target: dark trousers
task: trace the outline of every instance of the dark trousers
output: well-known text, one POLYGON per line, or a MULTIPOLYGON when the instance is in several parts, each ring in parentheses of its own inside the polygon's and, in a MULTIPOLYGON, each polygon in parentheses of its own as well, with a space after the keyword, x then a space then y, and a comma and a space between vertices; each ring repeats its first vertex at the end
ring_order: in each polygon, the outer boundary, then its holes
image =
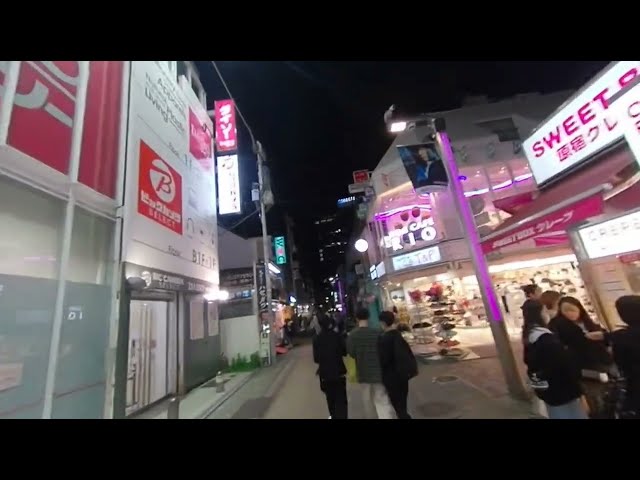
POLYGON ((340 379, 332 380, 320 380, 321 389, 325 395, 329 412, 332 419, 348 419, 348 403, 346 389, 346 377, 341 377, 340 379))
POLYGON ((409 385, 409 381, 401 379, 383 379, 383 383, 387 391, 391 403, 394 408, 398 419, 411 419, 407 409, 407 404, 409 385))

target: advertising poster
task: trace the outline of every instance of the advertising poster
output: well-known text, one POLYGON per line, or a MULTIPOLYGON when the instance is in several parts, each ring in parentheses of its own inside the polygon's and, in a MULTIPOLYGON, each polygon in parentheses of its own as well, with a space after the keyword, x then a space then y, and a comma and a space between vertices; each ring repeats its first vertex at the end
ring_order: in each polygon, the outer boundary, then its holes
POLYGON ((161 270, 177 273, 216 284, 218 279, 215 170, 213 158, 212 123, 187 82, 182 77, 180 85, 171 72, 164 67, 163 62, 147 61, 133 61, 131 65, 130 117, 127 163, 124 238, 128 239, 124 246, 123 256, 125 261, 140 265, 151 265, 161 270))
POLYGON ((398 151, 407 174, 415 190, 421 192, 441 191, 448 186, 448 179, 445 167, 440 154, 434 142, 429 143, 404 146, 397 146, 398 151))
POLYGON ((196 340, 201 339, 205 337, 204 326, 204 302, 201 300, 197 300, 190 303, 190 340, 196 340))

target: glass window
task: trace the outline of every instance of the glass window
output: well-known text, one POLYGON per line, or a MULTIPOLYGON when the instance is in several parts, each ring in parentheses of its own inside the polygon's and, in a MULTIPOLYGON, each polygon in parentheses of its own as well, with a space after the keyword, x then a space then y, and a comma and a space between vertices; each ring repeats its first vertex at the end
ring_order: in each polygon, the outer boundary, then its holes
POLYGON ((109 328, 112 305, 111 284, 113 271, 112 246, 114 227, 113 222, 76 207, 72 234, 70 255, 63 311, 63 318, 53 406, 53 418, 102 418, 104 413, 106 368, 105 359, 108 346, 109 328))
POLYGON ((65 203, 0 176, 0 223, 3 227, 0 236, 0 336, 0 418, 40 418, 42 414, 44 390, 55 305, 65 203))

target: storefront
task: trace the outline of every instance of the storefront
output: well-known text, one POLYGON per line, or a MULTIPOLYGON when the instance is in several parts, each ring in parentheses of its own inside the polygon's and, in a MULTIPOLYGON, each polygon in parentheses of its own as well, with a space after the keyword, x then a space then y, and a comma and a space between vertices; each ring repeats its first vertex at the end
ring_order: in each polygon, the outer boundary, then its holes
POLYGON ((619 323, 612 304, 620 295, 634 291, 633 231, 635 212, 640 206, 640 177, 636 160, 626 140, 629 124, 635 128, 637 89, 625 89, 630 81, 638 75, 637 62, 615 62, 569 100, 538 128, 523 144, 539 191, 500 199, 494 206, 512 215, 490 234, 482 237, 482 246, 494 271, 498 290, 506 288, 505 305, 518 304, 516 284, 537 283, 544 289, 550 289, 578 298, 592 315, 610 329, 619 323))
POLYGON ((113 404, 113 415, 119 418, 148 408, 172 394, 183 394, 216 375, 221 357, 217 302, 209 302, 204 298, 215 298, 219 289, 218 240, 216 216, 217 210, 212 138, 213 124, 185 77, 177 78, 164 62, 143 61, 131 63, 127 141, 127 161, 122 234, 123 288, 125 292, 121 297, 113 404))
POLYGON ((477 280, 474 274, 466 241, 463 236, 454 209, 446 208, 444 204, 449 200, 448 193, 443 192, 414 199, 404 206, 397 204, 393 207, 375 215, 376 227, 380 235, 381 257, 387 259, 370 268, 370 275, 380 288, 384 309, 397 310, 398 319, 407 331, 406 336, 416 352, 426 358, 436 360, 445 356, 458 359, 471 359, 491 354, 490 350, 482 347, 492 345, 493 341, 477 280))
POLYGON ((119 227, 116 211, 119 204, 124 161, 122 126, 125 96, 121 94, 128 77, 127 62, 49 61, 1 61, 0 66, 0 222, 3 227, 0 232, 0 353, 0 418, 103 418, 105 411, 105 394, 109 388, 108 374, 110 329, 117 318, 116 290, 118 285, 119 227))

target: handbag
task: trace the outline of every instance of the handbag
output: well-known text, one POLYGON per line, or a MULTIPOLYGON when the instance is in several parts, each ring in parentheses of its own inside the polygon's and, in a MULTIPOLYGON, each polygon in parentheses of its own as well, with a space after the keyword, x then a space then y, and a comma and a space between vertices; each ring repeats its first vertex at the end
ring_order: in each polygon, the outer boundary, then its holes
POLYGON ((344 362, 347 372, 347 381, 350 383, 358 383, 357 372, 356 362, 354 358, 348 355, 344 358, 344 362))

